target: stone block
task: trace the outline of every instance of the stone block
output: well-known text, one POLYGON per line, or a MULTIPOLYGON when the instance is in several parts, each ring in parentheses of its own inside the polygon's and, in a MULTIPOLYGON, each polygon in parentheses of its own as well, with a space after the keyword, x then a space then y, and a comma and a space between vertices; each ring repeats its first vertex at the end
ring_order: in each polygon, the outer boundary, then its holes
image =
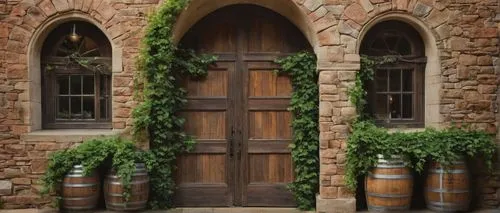
POLYGON ((393 4, 393 8, 395 8, 397 10, 407 10, 409 2, 407 1, 409 0, 396 0, 392 1, 393 4))
POLYGON ((352 71, 339 71, 339 80, 344 81, 354 81, 356 77, 356 73, 358 72, 352 71))
POLYGON ((57 11, 62 12, 72 9, 72 8, 69 7, 69 4, 67 0, 52 0, 52 2, 54 6, 57 11))
POLYGON ((335 164, 321 164, 320 167, 320 174, 323 175, 333 175, 337 174, 337 165, 335 164))
POLYGON ((368 16, 367 15, 367 11, 359 4, 355 3, 350 5, 345 9, 344 14, 344 15, 357 23, 362 25, 363 24, 366 22, 368 16))
POLYGON ((338 187, 326 186, 320 186, 320 193, 321 197, 326 198, 333 199, 337 198, 338 192, 338 187))
POLYGON ((327 102, 323 101, 322 103, 321 101, 319 108, 319 112, 320 116, 324 116, 327 117, 332 116, 332 110, 333 106, 331 102, 327 102))
POLYGON ((368 0, 360 0, 359 2, 360 4, 366 12, 369 12, 373 10, 374 8, 373 4, 368 0))
POLYGON ((314 22, 313 26, 316 32, 319 32, 324 30, 328 28, 337 24, 337 20, 334 15, 333 13, 327 13, 326 15, 314 22))
POLYGON ((476 65, 477 63, 477 56, 465 54, 461 54, 459 58, 459 63, 462 65, 476 65))
POLYGON ((314 21, 315 21, 324 16, 328 13, 328 11, 325 7, 321 7, 319 8, 315 11, 309 14, 309 18, 314 21))
POLYGON ((343 21, 339 23, 339 31, 342 35, 343 34, 349 35, 355 38, 357 38, 359 34, 359 29, 357 29, 357 26, 352 25, 354 24, 356 24, 348 21, 343 21))
POLYGON ((323 4, 322 1, 318 0, 306 0, 303 5, 305 7, 310 11, 315 11, 317 9, 323 4))
POLYGON ((24 185, 30 185, 31 183, 31 179, 29 178, 13 178, 12 181, 13 184, 24 185))
POLYGON ((432 7, 427 5, 420 2, 417 2, 413 10, 413 15, 421 17, 425 17, 426 16, 431 12, 432 8, 432 7))
POLYGON ((427 15, 427 20, 431 27, 434 28, 444 23, 449 19, 450 15, 450 11, 447 9, 446 9, 442 11, 436 10, 432 10, 428 17, 427 15))
POLYGON ((39 174, 43 174, 45 171, 47 167, 48 163, 46 159, 36 159, 31 161, 31 169, 32 173, 39 174))
POLYGON ((338 81, 338 72, 330 71, 321 71, 319 75, 319 79, 318 80, 320 84, 335 84, 336 81, 338 81))
POLYGON ((53 4, 51 0, 44 0, 40 2, 38 6, 45 14, 46 16, 50 16, 56 13, 57 13, 57 11, 53 4))
POLYGON ((337 16, 341 16, 339 15, 343 14, 345 7, 344 5, 326 5, 325 8, 331 13, 337 16))
POLYGON ((319 33, 318 34, 318 38, 320 46, 331 45, 336 45, 340 44, 340 34, 336 28, 337 27, 331 27, 319 33))
POLYGON ((12 182, 7 180, 0 180, 0 195, 4 196, 7 195, 11 195, 12 193, 12 182))
POLYGON ((467 45, 469 41, 469 39, 460 37, 452 37, 449 41, 449 45, 452 51, 453 50, 457 51, 460 50, 465 50, 467 49, 467 45))
POLYGON ((316 200, 316 211, 319 213, 355 213, 356 211, 356 199, 354 198, 345 198, 329 199, 324 197, 320 195, 317 195, 316 200))
POLYGON ((492 65, 493 61, 492 62, 492 57, 487 55, 483 56, 479 56, 477 59, 477 64, 480 65, 492 65))
POLYGON ((18 177, 24 174, 22 172, 20 169, 14 168, 5 168, 3 174, 6 178, 11 178, 18 177))

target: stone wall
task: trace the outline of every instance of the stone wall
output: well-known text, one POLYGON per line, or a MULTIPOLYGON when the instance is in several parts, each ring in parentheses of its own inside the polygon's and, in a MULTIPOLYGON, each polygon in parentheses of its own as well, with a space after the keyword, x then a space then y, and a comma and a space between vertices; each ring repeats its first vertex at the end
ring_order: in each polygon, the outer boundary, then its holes
POLYGON ((139 50, 141 40, 146 23, 146 15, 158 4, 158 0, 113 1, 105 0, 24 0, 20 2, 7 0, 7 4, 0 0, 0 197, 4 208, 18 208, 41 207, 51 202, 48 198, 41 198, 38 194, 40 187, 38 180, 46 168, 48 155, 56 150, 63 149, 77 145, 87 138, 113 134, 118 130, 123 130, 131 125, 131 112, 136 103, 133 100, 133 74, 135 70, 135 60, 139 50), (39 95, 41 88, 36 76, 40 76, 40 64, 32 56, 39 52, 46 35, 58 24, 70 20, 80 20, 89 22, 99 27, 110 40, 113 51, 112 108, 113 130, 62 130, 58 131, 40 130, 40 102, 39 95))
MULTIPOLYGON (((354 195, 346 190, 344 180, 345 153, 350 121, 355 115, 355 109, 348 100, 347 89, 352 85, 359 67, 358 47, 365 33, 378 21, 395 19, 409 23, 419 31, 424 41, 428 60, 426 71, 426 126, 444 126, 452 122, 464 122, 493 133, 497 132, 497 94, 499 67, 499 4, 497 0, 274 0, 216 0, 211 9, 235 3, 252 3, 272 9, 288 18, 302 30, 314 48, 318 58, 320 93, 320 191, 317 204, 317 212, 353 212, 355 207, 354 195)), ((33 55, 29 54, 39 48, 44 33, 55 23, 72 19, 86 20, 97 25, 110 38, 113 48, 113 129, 124 129, 131 125, 130 113, 136 103, 132 100, 133 86, 133 72, 146 20, 145 16, 158 4, 157 0, 28 0, 20 1, 0 0, 0 195, 7 208, 23 208, 42 205, 49 201, 36 196, 39 186, 36 182, 45 167, 47 154, 55 150, 73 146, 81 142, 83 138, 112 133, 106 132, 84 133, 71 131, 64 136, 50 131, 40 131, 36 124, 41 117, 37 112, 39 100, 34 93, 40 89, 34 77, 40 74, 33 62, 33 55)), ((485 177, 481 172, 475 171, 476 176, 484 178, 480 186, 478 203, 485 208, 498 208, 500 196, 500 181, 498 176, 485 177)), ((183 16, 210 11, 204 7, 191 7, 183 16)), ((192 4, 203 5, 207 0, 192 0, 192 4)))

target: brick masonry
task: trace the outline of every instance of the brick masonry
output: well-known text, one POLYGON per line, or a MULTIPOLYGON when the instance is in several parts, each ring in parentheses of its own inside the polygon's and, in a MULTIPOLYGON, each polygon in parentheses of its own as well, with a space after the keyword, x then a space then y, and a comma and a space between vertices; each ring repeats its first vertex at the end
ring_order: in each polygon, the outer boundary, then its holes
MULTIPOLYGON (((296 23, 308 23, 298 28, 309 30, 307 34, 318 57, 320 96, 320 179, 320 193, 318 197, 318 212, 353 212, 353 194, 347 191, 343 182, 345 162, 346 139, 349 133, 349 123, 355 115, 355 109, 348 100, 347 90, 353 83, 359 64, 358 46, 362 35, 369 29, 373 20, 388 16, 401 17, 397 20, 421 23, 429 34, 421 36, 435 39, 426 40, 426 48, 431 47, 437 50, 437 54, 427 60, 438 65, 430 70, 438 74, 430 80, 439 87, 433 93, 438 93, 437 108, 427 107, 434 110, 438 118, 432 125, 445 126, 453 121, 470 123, 474 127, 494 133, 498 131, 497 122, 500 117, 497 108, 498 75, 500 71, 499 49, 500 7, 497 0, 281 0, 299 9, 292 18, 299 19, 296 23)), ((98 25, 111 40, 115 58, 113 72, 113 128, 126 130, 131 124, 131 110, 136 104, 133 100, 133 75, 147 14, 158 5, 158 0, 7 0, 0 2, 0 195, 7 208, 18 208, 37 207, 47 204, 50 200, 37 196, 40 185, 36 182, 45 169, 47 155, 55 150, 76 146, 87 134, 70 134, 63 137, 49 134, 37 134, 38 130, 32 126, 38 116, 31 106, 33 100, 31 91, 39 89, 33 84, 29 72, 30 66, 29 44, 37 33, 43 31, 49 21, 65 16, 70 17, 74 14, 98 25)), ((482 180, 478 186, 479 206, 483 208, 498 208, 500 204, 500 176, 488 176, 475 169, 474 176, 482 180)), ((219 0, 228 4, 246 2, 242 0, 219 0)), ((253 2, 264 5, 263 1, 253 2)))

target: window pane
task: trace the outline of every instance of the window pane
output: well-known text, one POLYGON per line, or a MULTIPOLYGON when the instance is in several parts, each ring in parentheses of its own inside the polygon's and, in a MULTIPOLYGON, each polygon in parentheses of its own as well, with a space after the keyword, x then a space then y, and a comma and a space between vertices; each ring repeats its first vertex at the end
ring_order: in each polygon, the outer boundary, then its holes
POLYGON ((71 90, 71 94, 82 94, 81 87, 81 77, 83 76, 77 75, 73 75, 71 76, 70 77, 71 84, 70 86, 71 90))
POLYGON ((83 97, 83 119, 94 119, 95 117, 95 112, 94 108, 95 103, 94 101, 95 97, 83 97))
POLYGON ((81 119, 82 117, 82 107, 81 109, 82 103, 82 97, 71 97, 71 118, 76 119, 81 119))
POLYGON ((387 90, 387 70, 379 69, 377 70, 376 71, 375 79, 376 81, 376 91, 381 92, 386 92, 387 90))
POLYGON ((397 51, 400 55, 410 55, 411 53, 411 46, 409 42, 406 38, 402 37, 401 38, 398 44, 397 51))
POLYGON ((107 104, 108 102, 107 98, 105 98, 101 97, 100 102, 100 119, 107 120, 108 118, 107 104))
POLYGON ((396 44, 397 46, 400 39, 400 36, 396 35, 385 35, 385 41, 387 45, 389 55, 390 54, 395 54, 396 52, 396 44))
POLYGON ((403 118, 412 118, 413 116, 413 95, 409 94, 404 94, 403 97, 403 112, 402 114, 403 118))
POLYGON ((57 76, 57 82, 58 94, 68 94, 69 92, 69 88, 68 90, 69 84, 69 76, 57 76))
POLYGON ((94 94, 94 76, 90 75, 84 75, 83 78, 83 94, 94 94))
POLYGON ((70 118, 69 101, 69 97, 65 96, 61 97, 60 95, 57 100, 57 113, 56 118, 61 119, 68 119, 70 118))
POLYGON ((394 95, 394 94, 389 96, 390 109, 391 119, 398 119, 402 118, 401 111, 401 95, 398 94, 394 95))
POLYGON ((411 70, 403 70, 403 91, 409 92, 413 91, 413 70, 409 69, 411 70))
POLYGON ((400 91, 401 89, 401 70, 391 70, 390 73, 389 79, 390 91, 400 91))
POLYGON ((387 95, 378 95, 376 96, 375 109, 375 113, 374 117, 379 120, 383 120, 388 118, 387 107, 387 95))
POLYGON ((101 75, 99 88, 100 94, 101 96, 105 96, 108 95, 108 89, 109 81, 109 77, 106 75, 101 75))

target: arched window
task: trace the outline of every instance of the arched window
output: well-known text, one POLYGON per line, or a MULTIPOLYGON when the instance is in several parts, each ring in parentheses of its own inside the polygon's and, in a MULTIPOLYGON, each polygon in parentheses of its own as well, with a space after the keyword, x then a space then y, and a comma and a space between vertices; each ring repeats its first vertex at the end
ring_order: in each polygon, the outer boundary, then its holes
POLYGON ((424 84, 425 74, 424 72, 426 59, 424 53, 424 44, 417 31, 412 27, 405 23, 397 21, 386 21, 378 24, 368 31, 362 43, 360 52, 362 55, 375 56, 391 56, 397 59, 395 63, 389 63, 379 66, 375 71, 373 80, 365 83, 368 102, 366 112, 370 115, 381 125, 391 127, 396 127, 400 126, 409 127, 422 127, 424 124, 424 84))
POLYGON ((85 22, 76 21, 62 24, 51 32, 44 43, 42 51, 42 96, 43 128, 111 128, 111 47, 107 38, 97 27, 85 22))

